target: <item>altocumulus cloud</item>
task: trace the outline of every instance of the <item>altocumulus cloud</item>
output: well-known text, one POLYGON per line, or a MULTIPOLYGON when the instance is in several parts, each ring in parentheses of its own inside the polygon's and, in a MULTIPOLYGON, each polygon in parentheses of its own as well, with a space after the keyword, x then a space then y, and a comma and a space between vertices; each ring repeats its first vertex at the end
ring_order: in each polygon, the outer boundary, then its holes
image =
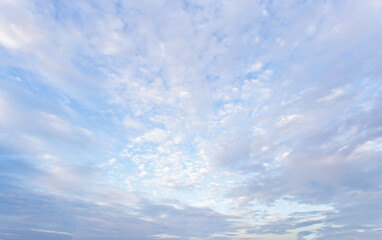
POLYGON ((382 2, 377 0, 354 1, 217 1, 213 0, 175 1, 52 1, 0 0, 0 239, 130 240, 175 239, 197 240, 206 239, 382 239, 382 114, 382 24, 382 2))

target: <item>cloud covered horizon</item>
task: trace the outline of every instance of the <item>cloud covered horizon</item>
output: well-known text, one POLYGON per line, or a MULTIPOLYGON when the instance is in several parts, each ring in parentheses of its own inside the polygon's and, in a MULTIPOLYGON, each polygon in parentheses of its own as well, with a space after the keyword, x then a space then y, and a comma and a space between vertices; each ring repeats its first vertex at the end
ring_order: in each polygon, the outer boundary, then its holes
POLYGON ((218 1, 214 0, 174 1, 52 1, 0 0, 0 239, 126 240, 177 239, 195 240, 284 239, 382 239, 382 24, 382 2, 377 0, 319 1, 218 1))

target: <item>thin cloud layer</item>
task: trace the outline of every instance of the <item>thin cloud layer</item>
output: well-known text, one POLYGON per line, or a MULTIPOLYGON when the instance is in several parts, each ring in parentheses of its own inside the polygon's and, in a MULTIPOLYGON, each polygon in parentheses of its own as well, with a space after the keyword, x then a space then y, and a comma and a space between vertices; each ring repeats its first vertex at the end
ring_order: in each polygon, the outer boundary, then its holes
POLYGON ((382 162, 382 86, 381 82, 382 44, 382 4, 375 0, 306 2, 298 1, 134 1, 50 1, 0 0, 0 239, 74 239, 78 240, 95 239, 187 239, 382 239, 382 162))

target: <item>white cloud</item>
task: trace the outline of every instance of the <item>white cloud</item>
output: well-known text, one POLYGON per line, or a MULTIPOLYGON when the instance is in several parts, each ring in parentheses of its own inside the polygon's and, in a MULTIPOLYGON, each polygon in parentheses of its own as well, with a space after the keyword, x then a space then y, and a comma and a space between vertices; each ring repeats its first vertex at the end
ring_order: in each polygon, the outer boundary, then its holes
POLYGON ((139 130, 143 128, 144 128, 144 124, 139 121, 135 120, 128 116, 125 116, 123 120, 123 123, 124 127, 128 128, 129 129, 134 129, 139 130))
POLYGON ((31 6, 29 2, 25 1, 4 1, 0 2, 1 9, 0 11, 1 15, 0 20, 0 44, 7 48, 16 49, 23 49, 30 48, 29 51, 34 51, 30 47, 37 43, 42 41, 45 34, 43 30, 39 28, 36 22, 36 18, 30 14, 26 8, 31 6), (22 19, 18 16, 23 16, 22 19))
POLYGON ((0 23, 0 44, 8 48, 17 49, 18 49, 32 43, 36 42, 40 37, 37 29, 33 29, 33 27, 31 26, 22 26, 10 23, 6 24, 7 23, 0 23))
POLYGON ((377 227, 381 214, 372 212, 381 200, 379 185, 381 166, 380 115, 380 56, 381 42, 379 38, 381 5, 373 1, 278 2, 242 1, 237 2, 199 1, 177 3, 130 1, 88 3, 80 1, 41 5, 33 2, 3 1, 0 13, 0 42, 4 54, 1 75, 0 121, 3 131, 0 135, 1 155, 13 159, 2 171, 20 170, 4 174, 22 181, 34 183, 46 194, 61 194, 71 201, 76 197, 99 203, 103 215, 110 206, 114 223, 99 217, 77 218, 79 234, 103 237, 100 229, 108 229, 105 239, 127 237, 123 223, 148 227, 135 238, 207 239, 217 235, 227 239, 262 238, 267 234, 273 239, 302 238, 308 233, 297 233, 306 225, 320 239, 346 239, 330 226, 339 226, 344 234, 356 229, 366 229, 358 234, 366 234, 373 231, 364 227, 373 224, 377 227), (226 213, 231 218, 229 224, 220 221, 201 222, 206 216, 214 218, 219 215, 208 208, 226 213), (140 201, 109 189, 122 188, 121 192, 138 191, 148 197, 147 201, 140 201), (205 224, 191 233, 181 227, 201 223, 205 224), (292 206, 288 203, 271 205, 281 199, 294 199, 298 204, 292 206), (19 166, 16 160, 20 155, 28 159, 19 166), (331 205, 332 209, 316 209, 320 204, 331 205), (185 203, 205 209, 187 209, 185 203), (298 206, 306 208, 305 215, 296 210, 298 206), (284 217, 274 212, 289 212, 284 217), (157 234, 157 228, 169 234, 157 234), (309 225, 317 219, 322 222, 309 225), (26 174, 34 168, 36 173, 26 174))
POLYGON ((262 70, 263 66, 263 63, 261 62, 256 62, 249 68, 248 72, 260 72, 258 71, 262 70))
POLYGON ((290 152, 285 152, 279 155, 275 158, 277 161, 281 161, 288 157, 290 154, 290 152))
POLYGON ((341 89, 333 89, 335 90, 331 90, 331 92, 327 95, 319 99, 318 98, 318 102, 324 102, 331 101, 343 95, 344 93, 345 92, 341 89))
POLYGON ((140 139, 144 140, 158 143, 162 142, 166 140, 169 134, 169 133, 159 128, 156 128, 146 132, 143 136, 140 137, 140 139))
POLYGON ((279 117, 279 118, 276 123, 277 126, 282 127, 293 123, 297 123, 304 118, 303 117, 301 114, 292 114, 290 115, 286 115, 279 117))
POLYGON ((152 237, 159 239, 180 239, 180 237, 175 235, 165 234, 155 234, 157 235, 152 235, 152 237))
POLYGON ((111 159, 107 162, 111 165, 113 165, 116 161, 116 159, 114 158, 111 159))
POLYGON ((0 124, 4 124, 8 123, 11 118, 12 120, 12 112, 13 112, 10 108, 9 104, 6 101, 6 100, 0 97, 0 124))
POLYGON ((32 231, 47 233, 53 234, 64 235, 73 236, 73 234, 66 232, 55 231, 51 230, 37 229, 29 229, 32 231))

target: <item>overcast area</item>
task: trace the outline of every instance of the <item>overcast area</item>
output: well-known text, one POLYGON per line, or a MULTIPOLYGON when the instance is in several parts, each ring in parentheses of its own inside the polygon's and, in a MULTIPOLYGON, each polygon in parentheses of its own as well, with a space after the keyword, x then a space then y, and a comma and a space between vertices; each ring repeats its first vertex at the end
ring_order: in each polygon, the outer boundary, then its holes
POLYGON ((331 240, 382 239, 382 0, 275 1, 237 0, 162 0, 110 1, 74 0, 70 1, 0 0, 0 240, 256 240, 331 240))

